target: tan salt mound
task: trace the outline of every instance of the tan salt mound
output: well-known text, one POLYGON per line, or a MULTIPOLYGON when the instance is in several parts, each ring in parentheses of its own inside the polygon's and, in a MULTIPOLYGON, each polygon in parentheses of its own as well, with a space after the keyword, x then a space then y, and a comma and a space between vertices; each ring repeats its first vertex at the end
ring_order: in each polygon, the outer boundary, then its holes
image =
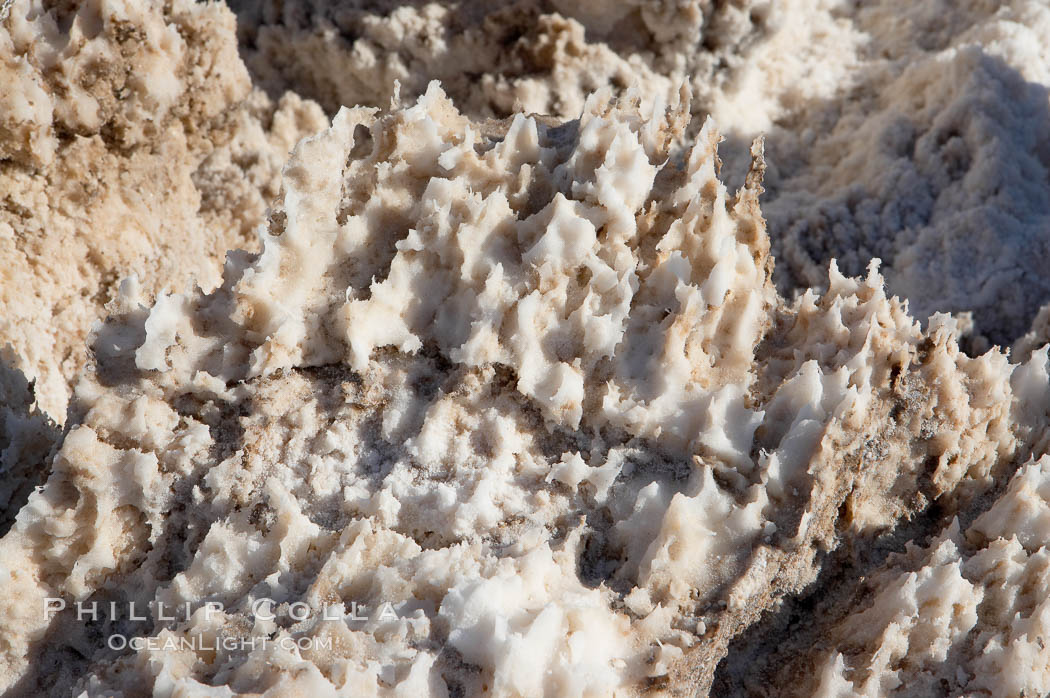
MULTIPOLYGON (((843 278, 833 266, 827 293, 785 303, 772 288, 770 247, 757 202, 764 163, 757 143, 746 187, 731 195, 718 179, 717 132, 709 121, 692 147, 680 148, 690 107, 684 90, 667 109, 595 95, 579 120, 557 125, 520 115, 498 125, 472 122, 433 84, 414 105, 390 110, 342 109, 326 132, 300 142, 284 171, 282 192, 258 254, 233 253, 214 293, 162 294, 148 307, 136 280, 126 281, 93 338, 98 362, 78 382, 52 472, 0 543, 0 691, 232 695, 264 692, 335 695, 587 695, 706 692, 730 639, 819 574, 825 550, 896 524, 935 500, 949 514, 985 497, 1019 464, 1046 451, 1046 352, 1017 367, 996 350, 974 359, 959 353, 955 320, 937 315, 925 333, 896 298, 887 297, 875 265, 865 279, 843 278), (112 649, 105 640, 116 633, 155 639, 164 651, 112 649), (245 650, 205 641, 219 637, 274 640, 245 650), (99 602, 100 621, 77 620, 76 601, 99 602), (145 622, 128 617, 130 603, 150 611, 145 622), (66 610, 44 615, 47 599, 62 599, 66 610), (259 600, 273 600, 275 619, 259 613, 259 600), (188 604, 189 617, 162 618, 188 604)), ((861 681, 834 664, 832 681, 861 681)), ((941 618, 914 611, 916 627, 941 618)))
POLYGON ((179 0, 165 4, 95 0, 55 5, 41 0, 18 0, 4 5, 0 44, 0 187, 0 308, 0 347, 11 345, 11 361, 35 381, 37 403, 58 421, 63 421, 71 383, 89 359, 85 337, 124 277, 137 275, 149 297, 166 289, 185 289, 195 280, 208 289, 218 282, 225 251, 233 247, 257 247, 253 228, 263 221, 266 207, 278 191, 280 168, 296 140, 325 126, 319 107, 291 95, 274 104, 260 92, 254 92, 236 50, 233 14, 224 6, 179 0))

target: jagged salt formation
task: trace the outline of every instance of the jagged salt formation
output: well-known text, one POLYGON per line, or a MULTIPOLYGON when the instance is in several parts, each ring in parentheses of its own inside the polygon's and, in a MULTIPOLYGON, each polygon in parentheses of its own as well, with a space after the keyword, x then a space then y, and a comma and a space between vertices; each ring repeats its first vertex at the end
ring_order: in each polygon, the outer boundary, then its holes
POLYGON ((1050 519, 1047 479, 1050 442, 1050 381, 1045 344, 1022 365, 1008 365, 1003 376, 1012 387, 1011 430, 1019 439, 1010 466, 1001 469, 989 491, 910 531, 905 523, 899 552, 865 570, 863 561, 844 559, 828 561, 828 580, 807 591, 806 612, 792 612, 789 624, 775 617, 756 626, 747 641, 735 644, 718 687, 734 686, 755 695, 884 696, 959 695, 988 696, 1042 695, 1049 689, 1050 657, 1045 650, 1047 591, 1047 523, 1050 519))
POLYGON ((603 87, 670 99, 681 80, 692 86, 695 131, 712 114, 730 140, 725 150, 731 181, 740 181, 747 167, 747 147, 759 133, 767 136, 770 167, 764 204, 778 267, 778 288, 787 296, 824 286, 831 258, 848 275, 862 275, 870 259, 879 257, 891 293, 908 298, 920 320, 935 312, 971 313, 975 325, 967 330, 975 352, 1017 341, 1050 294, 1041 263, 1048 254, 1050 163, 1050 58, 1042 45, 1050 27, 1050 8, 1041 0, 930 2, 891 0, 858 3, 829 0, 676 0, 672 2, 520 0, 474 3, 371 0, 234 2, 242 53, 256 83, 274 92, 290 88, 317 100, 333 115, 340 105, 386 105, 398 79, 405 95, 418 96, 432 78, 440 79, 463 111, 474 118, 505 116, 519 110, 575 119, 588 93, 603 87))
POLYGON ((828 258, 835 257, 846 274, 860 274, 872 257, 882 258, 888 288, 909 300, 920 319, 936 311, 973 314, 974 351, 980 353, 993 344, 1007 346, 1023 335, 1050 293, 1041 260, 1050 252, 1050 208, 1045 194, 1050 184, 1050 61, 1043 40, 1050 28, 1050 6, 1040 1, 914 3, 898 0, 842 4, 833 10, 859 40, 840 56, 850 67, 833 92, 805 100, 781 112, 767 133, 771 168, 764 205, 782 275, 777 283, 784 290, 822 285, 828 258))
POLYGON ((866 578, 849 579, 846 591, 815 607, 812 614, 799 623, 806 629, 793 637, 780 637, 783 646, 769 658, 744 668, 745 655, 733 662, 749 676, 741 681, 754 695, 845 696, 912 696, 945 695, 999 696, 1044 695, 1050 688, 1050 658, 1046 650, 1050 603, 1047 542, 1050 535, 1050 463, 1046 426, 1050 411, 1047 351, 1045 345, 1028 363, 1015 369, 1012 381, 1026 403, 1019 419, 1037 426, 1034 454, 986 504, 962 515, 971 521, 963 528, 955 517, 928 546, 912 546, 866 578))
POLYGON ((957 522, 929 547, 912 555, 918 559, 884 569, 871 584, 876 591, 871 604, 857 608, 831 632, 827 645, 834 648, 823 665, 814 693, 805 695, 843 696, 926 695, 946 691, 951 694, 1006 696, 1046 694, 1050 689, 1050 665, 1045 647, 1050 608, 1050 580, 1047 573, 1050 514, 1050 457, 1027 463, 1011 480, 1006 492, 962 536, 957 522))
POLYGON ((104 316, 104 305, 114 297, 121 278, 137 274, 149 296, 167 289, 184 289, 196 280, 208 289, 217 283, 226 249, 254 246, 254 228, 264 221, 266 207, 277 194, 280 168, 296 141, 326 125, 319 107, 290 94, 275 103, 252 86, 237 53, 233 15, 224 5, 180 0, 166 3, 99 0, 69 3, 17 0, 5 3, 0 34, 0 244, 5 267, 0 278, 0 347, 11 345, 10 359, 36 383, 36 400, 57 422, 63 422, 71 383, 87 363, 86 337, 92 323, 104 316))
MULTIPOLYGON (((1010 381, 1015 368, 997 351, 975 359, 959 353, 954 320, 941 315, 924 334, 899 300, 887 297, 875 266, 864 280, 831 273, 828 292, 784 303, 771 285, 772 261, 758 202, 763 161, 757 144, 746 186, 732 196, 718 180, 717 133, 709 122, 692 148, 680 149, 690 104, 684 92, 667 108, 592 96, 580 120, 556 126, 522 115, 495 126, 464 118, 435 84, 414 105, 390 110, 343 109, 326 132, 300 142, 284 172, 283 191, 258 254, 232 253, 217 291, 161 296, 147 309, 135 280, 126 282, 94 338, 98 364, 77 385, 65 436, 45 486, 33 494, 0 544, 0 612, 10 630, 0 637, 0 686, 17 691, 154 692, 221 695, 273 691, 351 695, 569 695, 706 690, 729 641, 781 598, 812 581, 836 541, 876 533, 936 501, 949 512, 992 491, 998 476, 1042 446, 1036 406, 1046 391, 1010 381), (331 640, 331 649, 290 650, 275 644, 249 650, 111 650, 98 640, 113 632, 170 640, 223 637, 331 640), (152 608, 146 623, 106 613, 110 603, 152 608), (75 601, 99 601, 103 619, 85 624, 72 609, 75 601), (349 615, 353 603, 391 611, 361 620, 349 615), (40 612, 49 597, 69 604, 52 619, 40 612), (276 619, 260 618, 253 603, 274 599, 276 619), (164 610, 189 604, 191 617, 163 621, 164 610), (312 608, 305 620, 289 616, 296 602, 312 608)), ((1038 371, 1046 355, 1036 353, 1024 371, 1038 371)))

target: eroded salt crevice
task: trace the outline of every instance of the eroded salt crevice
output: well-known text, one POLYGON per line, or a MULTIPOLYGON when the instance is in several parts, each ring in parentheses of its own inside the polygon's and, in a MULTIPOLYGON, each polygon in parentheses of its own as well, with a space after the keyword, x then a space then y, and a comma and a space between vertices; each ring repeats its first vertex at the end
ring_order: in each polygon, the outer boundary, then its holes
MULTIPOLYGON (((972 359, 959 351, 957 322, 938 315, 924 332, 899 299, 887 295, 875 263, 863 279, 830 272, 826 291, 784 302, 773 289, 770 249, 758 203, 764 160, 757 142, 746 186, 731 194, 717 177, 719 135, 712 121, 688 144, 689 94, 683 88, 669 105, 594 94, 580 119, 560 126, 519 114, 496 128, 464 117, 435 83, 405 107, 341 109, 327 131, 299 142, 284 172, 281 197, 258 253, 231 255, 216 291, 162 294, 150 305, 135 280, 124 283, 94 341, 99 364, 76 385, 67 434, 44 487, 32 495, 0 545, 0 614, 13 620, 0 641, 1 685, 29 690, 257 692, 268 689, 301 693, 567 695, 706 690, 730 640, 779 601, 817 578, 825 551, 847 538, 889 528, 935 501, 948 513, 992 492, 1005 472, 1046 447, 1045 353, 1018 367, 996 350, 972 359), (138 627, 118 618, 105 622, 158 640, 217 636, 331 639, 332 649, 289 650, 276 643, 250 650, 115 651, 92 642, 71 613, 49 618, 40 611, 48 598, 153 603, 152 621, 138 627), (192 617, 162 622, 158 609, 189 603, 192 617), (273 599, 277 619, 259 618, 253 603, 273 599), (347 619, 351 603, 391 612, 347 619), (297 601, 313 609, 304 621, 288 616, 297 601), (205 601, 223 602, 223 613, 207 612, 205 601)), ((953 642, 973 613, 948 624, 953 642)))
POLYGON ((9 352, 0 352, 0 537, 8 531, 17 513, 33 489, 47 478, 48 461, 53 447, 60 438, 60 430, 35 404, 35 386, 19 371, 13 367, 14 361, 9 352))

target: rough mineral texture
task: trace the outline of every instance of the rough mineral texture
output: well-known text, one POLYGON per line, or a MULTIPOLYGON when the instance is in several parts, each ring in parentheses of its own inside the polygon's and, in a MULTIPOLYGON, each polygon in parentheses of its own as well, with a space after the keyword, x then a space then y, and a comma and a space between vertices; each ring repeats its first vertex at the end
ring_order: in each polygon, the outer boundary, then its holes
POLYGON ((941 2, 502 0, 491 2, 362 1, 0 0, 0 561, 0 694, 7 696, 812 696, 1030 696, 1050 694, 1050 284, 1045 261, 1050 253, 1050 10, 1039 0, 941 2))
POLYGON ((886 296, 874 263, 865 279, 843 278, 833 266, 827 292, 784 303, 772 288, 769 243, 758 205, 763 159, 757 142, 745 187, 731 195, 717 177, 717 133, 711 123, 676 157, 688 115, 687 91, 666 110, 596 94, 579 120, 555 126, 522 116, 483 128, 460 114, 435 83, 414 105, 389 111, 342 109, 326 132, 300 142, 284 172, 283 191, 259 253, 233 255, 215 292, 162 295, 147 309, 136 281, 125 282, 93 340, 99 364, 76 387, 66 434, 45 485, 30 497, 1 546, 0 616, 12 619, 0 643, 3 685, 27 691, 203 693, 218 684, 238 693, 432 694, 565 695, 706 691, 730 640, 778 601, 813 580, 839 535, 858 541, 937 501, 945 514, 989 494, 1002 472, 1046 446, 1046 352, 1017 368, 996 350, 974 359, 958 352, 955 320, 939 315, 924 333, 898 300, 886 296), (87 626, 68 610, 51 617, 40 612, 49 598, 153 606, 151 622, 134 631, 158 641, 202 636, 334 639, 330 650, 298 652, 275 645, 245 651, 113 650, 92 640, 93 634, 134 628, 120 614, 87 626), (390 612, 358 621, 343 617, 351 602, 390 612), (277 603, 274 620, 258 618, 257 599, 277 603), (164 607, 189 607, 188 618, 160 620, 164 607), (297 602, 313 609, 305 620, 289 615, 297 602), (223 613, 206 613, 207 601, 223 603, 223 613))
POLYGON ((934 2, 803 0, 655 0, 445 2, 232 0, 247 66, 259 83, 275 94, 290 88, 316 99, 333 115, 340 105, 386 105, 400 80, 402 95, 418 96, 431 78, 440 79, 459 107, 474 117, 507 116, 518 110, 576 118, 588 93, 600 87, 640 90, 648 99, 672 99, 680 81, 690 82, 696 129, 710 113, 729 138, 731 181, 742 181, 751 139, 765 132, 770 165, 764 206, 778 263, 777 285, 787 296, 826 285, 828 261, 836 257, 845 274, 861 275, 872 257, 881 258, 889 290, 908 299, 922 322, 933 312, 971 312, 976 325, 967 331, 979 350, 1018 339, 1050 294, 1043 261, 1050 255, 1050 174, 1050 56, 1044 47, 1050 30, 1050 7, 1040 0, 934 2))
POLYGON ((0 276, 0 346, 12 345, 17 366, 37 381, 37 400, 57 421, 64 421, 69 386, 87 361, 86 334, 124 277, 137 275, 150 295, 166 289, 185 289, 194 281, 209 288, 217 282, 226 249, 256 246, 253 230, 278 190, 280 168, 297 139, 325 125, 320 109, 292 94, 274 104, 262 93, 252 94, 248 75, 237 55, 232 14, 224 6, 179 0, 165 4, 100 0, 51 6, 41 0, 17 0, 9 5, 0 35, 0 251, 5 261, 0 276))

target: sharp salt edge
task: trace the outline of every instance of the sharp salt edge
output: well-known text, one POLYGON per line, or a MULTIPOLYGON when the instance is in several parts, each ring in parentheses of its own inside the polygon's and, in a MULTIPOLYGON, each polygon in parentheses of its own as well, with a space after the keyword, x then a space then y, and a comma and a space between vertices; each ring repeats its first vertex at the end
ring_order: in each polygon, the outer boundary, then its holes
POLYGON ((912 552, 917 568, 881 571, 875 592, 830 620, 824 638, 781 667, 811 679, 766 690, 837 695, 906 689, 933 667, 968 692, 1002 695, 1007 682, 1047 690, 1046 655, 1035 654, 1048 606, 1044 531, 1050 521, 1046 349, 1016 366, 998 348, 973 359, 958 351, 956 320, 937 314, 924 332, 902 301, 886 295, 875 261, 864 278, 846 278, 832 265, 826 293, 781 300, 771 281, 773 262, 758 202, 764 161, 757 141, 745 186, 733 194, 718 180, 718 130, 709 120, 691 147, 681 148, 690 99, 685 88, 668 104, 596 93, 577 120, 558 125, 519 114, 499 124, 472 122, 433 84, 410 107, 340 109, 328 130, 300 142, 284 170, 282 192, 257 253, 230 253, 221 285, 211 293, 162 295, 147 309, 134 279, 124 282, 107 321, 94 329, 97 363, 75 386, 63 440, 46 483, 31 496, 0 545, 0 690, 88 695, 230 696, 234 695, 569 696, 706 693, 732 639, 813 581, 842 539, 856 546, 935 504, 945 521, 975 502, 1002 495, 978 520, 912 552), (121 632, 166 649, 113 647, 105 639, 121 632), (76 601, 103 608, 96 622, 77 620, 76 601), (265 638, 273 642, 229 649, 218 638, 265 638), (104 609, 150 608, 143 622, 104 609), (163 610, 189 605, 190 616, 163 621, 163 610), (64 600, 66 609, 45 615, 48 598, 64 600))

